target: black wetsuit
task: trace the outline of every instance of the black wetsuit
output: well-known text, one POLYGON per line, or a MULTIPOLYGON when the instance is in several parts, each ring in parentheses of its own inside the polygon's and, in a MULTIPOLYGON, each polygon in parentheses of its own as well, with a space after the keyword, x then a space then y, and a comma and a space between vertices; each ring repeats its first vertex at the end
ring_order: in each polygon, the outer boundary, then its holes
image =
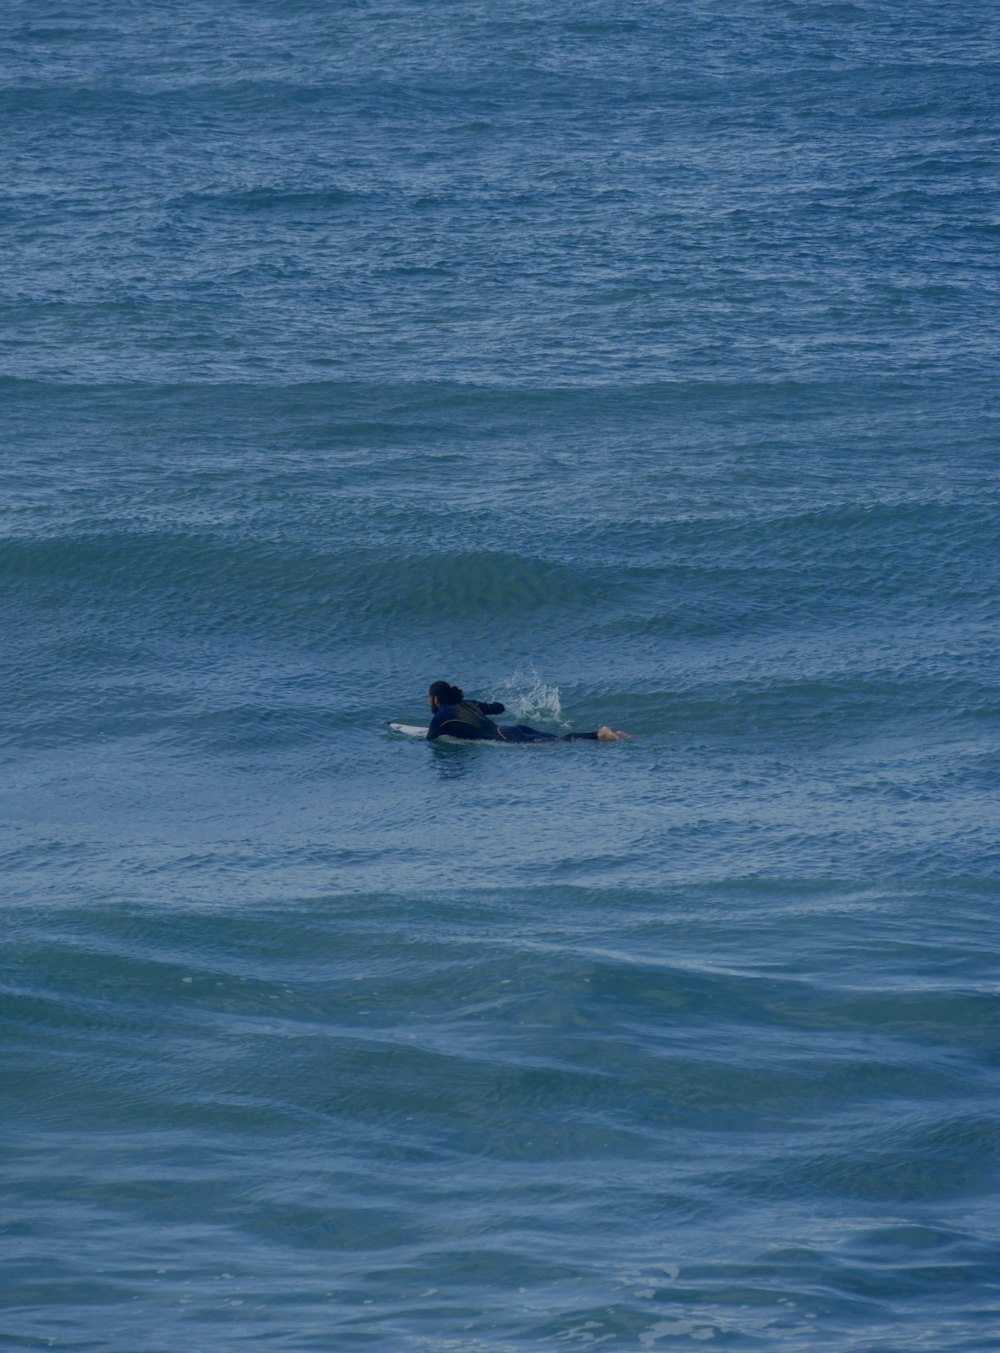
POLYGON ((443 735, 469 740, 497 740, 514 743, 587 740, 597 740, 597 733, 570 733, 561 737, 522 725, 497 725, 487 716, 504 713, 504 704, 464 700, 460 703, 443 706, 435 712, 427 733, 427 740, 433 740, 443 735))

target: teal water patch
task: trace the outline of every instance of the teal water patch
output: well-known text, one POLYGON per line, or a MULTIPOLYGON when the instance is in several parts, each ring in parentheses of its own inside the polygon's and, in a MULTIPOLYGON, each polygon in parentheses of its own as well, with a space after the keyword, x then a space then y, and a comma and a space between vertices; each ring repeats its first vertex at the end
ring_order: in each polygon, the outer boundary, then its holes
POLYGON ((980 920, 995 904, 994 888, 893 889, 789 882, 653 892, 532 888, 428 899, 394 894, 319 898, 224 911, 169 904, 68 906, 22 917, 13 927, 2 981, 11 1037, 4 1055, 19 1299, 9 1313, 16 1338, 109 1320, 123 1339, 149 1348, 188 1329, 319 1346, 323 1338, 508 1348, 600 1334, 616 1341, 761 1338, 806 1348, 912 1326, 939 1338, 947 1315, 973 1334, 984 1329, 998 1240, 988 1194, 999 1146, 989 1110, 996 1028, 993 949, 980 920))

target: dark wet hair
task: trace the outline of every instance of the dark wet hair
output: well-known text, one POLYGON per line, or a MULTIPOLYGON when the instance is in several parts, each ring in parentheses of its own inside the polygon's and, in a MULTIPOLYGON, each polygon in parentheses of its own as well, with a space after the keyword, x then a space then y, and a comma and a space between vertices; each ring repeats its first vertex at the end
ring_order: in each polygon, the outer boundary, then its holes
POLYGON ((463 691, 459 688, 451 685, 445 681, 435 681, 429 688, 428 694, 443 704, 457 704, 463 700, 463 691))

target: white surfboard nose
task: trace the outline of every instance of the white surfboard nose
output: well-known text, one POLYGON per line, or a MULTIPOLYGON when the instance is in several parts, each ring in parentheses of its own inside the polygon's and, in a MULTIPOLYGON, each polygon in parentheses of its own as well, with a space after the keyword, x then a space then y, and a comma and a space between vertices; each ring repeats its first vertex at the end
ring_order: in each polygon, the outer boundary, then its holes
POLYGON ((389 727, 394 731, 398 733, 414 737, 426 738, 427 732, 427 726, 408 725, 396 722, 390 722, 389 727))

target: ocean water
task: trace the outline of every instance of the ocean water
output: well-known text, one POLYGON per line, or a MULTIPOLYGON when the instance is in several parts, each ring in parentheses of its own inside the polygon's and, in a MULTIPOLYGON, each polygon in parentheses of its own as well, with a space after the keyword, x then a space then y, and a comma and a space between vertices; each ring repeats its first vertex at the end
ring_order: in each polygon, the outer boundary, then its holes
POLYGON ((519 0, 177 0, 170 4, 6 0, 0 11, 0 423, 3 952, 0 956, 0 1347, 13 1350, 538 1353, 548 1349, 975 1350, 1000 1349, 1000 763, 999 10, 985 1, 519 0), (426 719, 426 684, 443 677, 552 732, 613 723, 630 742, 529 747, 430 745, 392 735, 387 721, 426 719))

